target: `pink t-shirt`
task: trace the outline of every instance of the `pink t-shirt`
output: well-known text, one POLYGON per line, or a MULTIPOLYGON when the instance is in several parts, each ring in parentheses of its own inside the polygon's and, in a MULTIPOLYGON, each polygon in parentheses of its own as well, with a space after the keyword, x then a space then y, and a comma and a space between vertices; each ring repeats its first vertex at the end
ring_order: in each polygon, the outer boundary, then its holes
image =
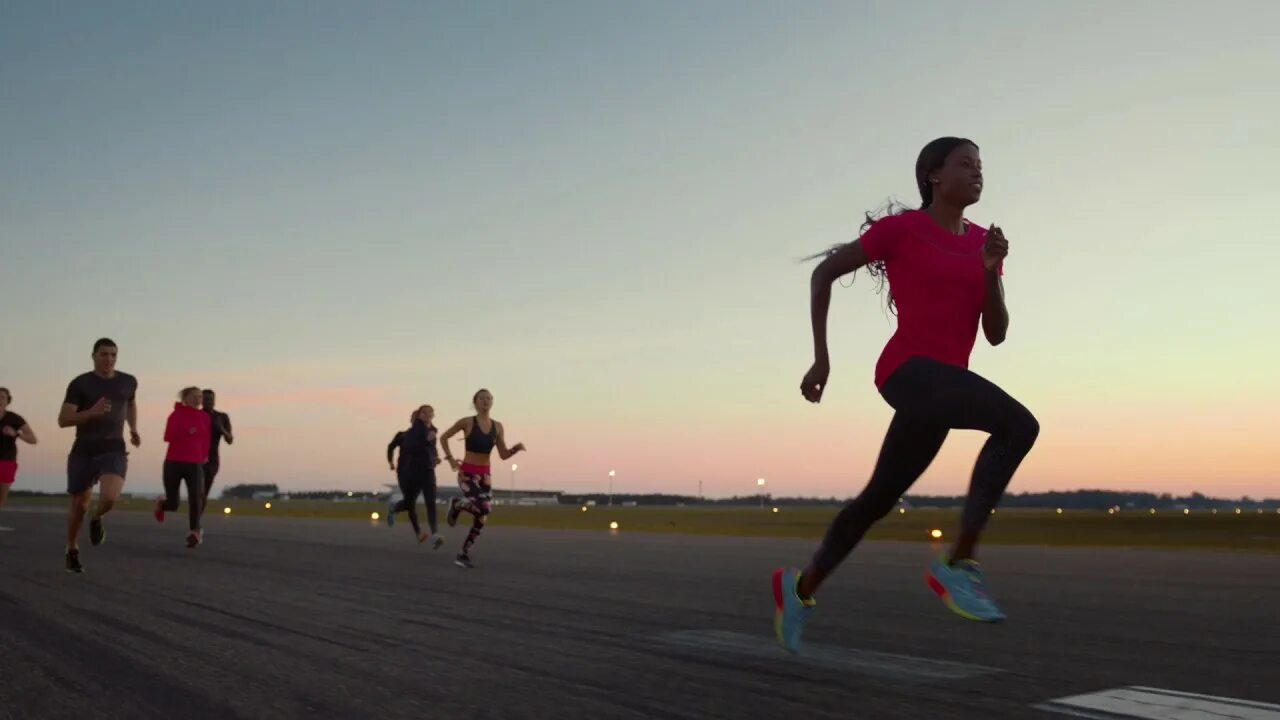
POLYGON ((967 369, 986 297, 986 278, 980 250, 985 242, 986 229, 968 221, 968 231, 962 236, 954 235, 941 227, 923 210, 915 210, 877 220, 860 238, 866 257, 871 261, 884 261, 889 286, 897 305, 898 327, 882 352, 875 369, 875 384, 879 389, 900 365, 913 356, 922 356, 967 369))

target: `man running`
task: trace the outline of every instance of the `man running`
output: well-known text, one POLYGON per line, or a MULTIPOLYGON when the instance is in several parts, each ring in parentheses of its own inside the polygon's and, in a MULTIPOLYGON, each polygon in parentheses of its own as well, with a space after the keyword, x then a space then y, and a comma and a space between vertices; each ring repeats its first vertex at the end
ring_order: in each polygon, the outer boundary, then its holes
POLYGON ((228 414, 215 410, 216 400, 216 395, 213 390, 207 389, 202 392, 202 406, 204 411, 210 415, 210 425, 211 439, 209 450, 208 459, 204 467, 203 497, 201 503, 200 513, 202 517, 209 496, 211 487, 220 467, 219 444, 224 437, 228 445, 233 444, 234 440, 231 423, 228 414))
POLYGON ((8 410, 13 397, 7 388, 0 387, 0 509, 4 505, 11 486, 15 483, 18 468, 17 457, 17 440, 20 439, 29 444, 37 444, 37 438, 22 416, 8 410))
POLYGON ((137 449, 142 441, 137 430, 137 378, 115 370, 118 348, 110 338, 101 338, 93 346, 94 370, 78 376, 69 383, 58 417, 59 428, 76 427, 76 435, 67 463, 68 493, 71 497, 65 562, 67 572, 84 572, 79 558, 78 537, 95 485, 100 485, 98 504, 90 520, 90 539, 93 546, 103 544, 106 536, 101 518, 113 508, 121 493, 127 473, 127 451, 123 436, 125 422, 129 426, 131 444, 137 449))

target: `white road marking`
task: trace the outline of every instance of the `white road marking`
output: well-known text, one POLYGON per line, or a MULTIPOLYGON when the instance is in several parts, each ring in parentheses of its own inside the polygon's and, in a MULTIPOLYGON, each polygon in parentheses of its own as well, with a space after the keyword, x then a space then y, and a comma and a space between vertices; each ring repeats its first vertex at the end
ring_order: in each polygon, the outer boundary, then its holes
POLYGON ((13 528, 2 526, 0 526, 0 532, 12 532, 13 528))
POLYGON ((781 649, 771 636, 760 636, 722 631, 709 630, 705 631, 682 631, 665 634, 659 638, 665 643, 717 655, 731 655, 847 671, 894 680, 955 680, 1002 672, 1000 669, 964 663, 809 643, 805 643, 799 655, 793 656, 781 649))
POLYGON ((1280 705, 1232 698, 1205 695, 1138 686, 1131 686, 1055 699, 1035 706, 1040 709, 1077 717, 1113 720, 1128 719, 1155 720, 1280 720, 1280 705))

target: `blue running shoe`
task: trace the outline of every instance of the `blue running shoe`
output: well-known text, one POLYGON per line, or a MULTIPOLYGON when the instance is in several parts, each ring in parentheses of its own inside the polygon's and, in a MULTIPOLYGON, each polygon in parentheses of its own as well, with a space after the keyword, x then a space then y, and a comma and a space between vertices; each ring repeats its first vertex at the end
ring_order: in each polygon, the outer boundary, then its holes
POLYGON ((927 583, 949 609, 963 618, 983 622, 1000 622, 1006 617, 988 593, 979 564, 971 559, 961 560, 953 566, 945 555, 933 561, 926 576, 927 583))
POLYGON ((779 568, 774 573, 772 581, 773 592, 776 605, 774 622, 777 641, 786 650, 794 654, 799 653, 804 624, 811 614, 816 603, 813 599, 803 600, 798 596, 796 589, 800 574, 799 568, 779 568))

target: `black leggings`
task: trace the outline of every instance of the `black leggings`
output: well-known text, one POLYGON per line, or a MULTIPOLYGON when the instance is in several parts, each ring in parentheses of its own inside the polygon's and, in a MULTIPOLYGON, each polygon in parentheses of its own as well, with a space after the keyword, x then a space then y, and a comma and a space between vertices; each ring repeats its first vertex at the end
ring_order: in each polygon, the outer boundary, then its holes
POLYGON ((407 512, 415 534, 422 534, 416 509, 416 502, 419 494, 423 495, 424 502, 426 506, 429 529, 433 535, 437 533, 436 480, 434 468, 428 467, 420 467, 413 463, 405 463, 403 457, 397 472, 398 483, 404 497, 394 507, 393 512, 407 512))
POLYGON ((917 356, 897 369, 882 387, 881 394, 896 411, 883 442, 872 477, 860 495, 845 505, 833 522, 813 559, 814 567, 825 574, 842 562, 873 524, 888 514, 934 459, 951 429, 975 429, 991 434, 977 458, 961 520, 962 530, 975 534, 981 532, 1019 465, 1037 440, 1039 423, 1025 407, 991 382, 968 370, 917 356))
POLYGON ((203 507, 204 487, 202 464, 170 461, 165 460, 163 467, 163 481, 165 492, 164 510, 172 512, 178 509, 180 502, 180 486, 185 481, 187 489, 190 531, 200 530, 200 519, 203 507))

